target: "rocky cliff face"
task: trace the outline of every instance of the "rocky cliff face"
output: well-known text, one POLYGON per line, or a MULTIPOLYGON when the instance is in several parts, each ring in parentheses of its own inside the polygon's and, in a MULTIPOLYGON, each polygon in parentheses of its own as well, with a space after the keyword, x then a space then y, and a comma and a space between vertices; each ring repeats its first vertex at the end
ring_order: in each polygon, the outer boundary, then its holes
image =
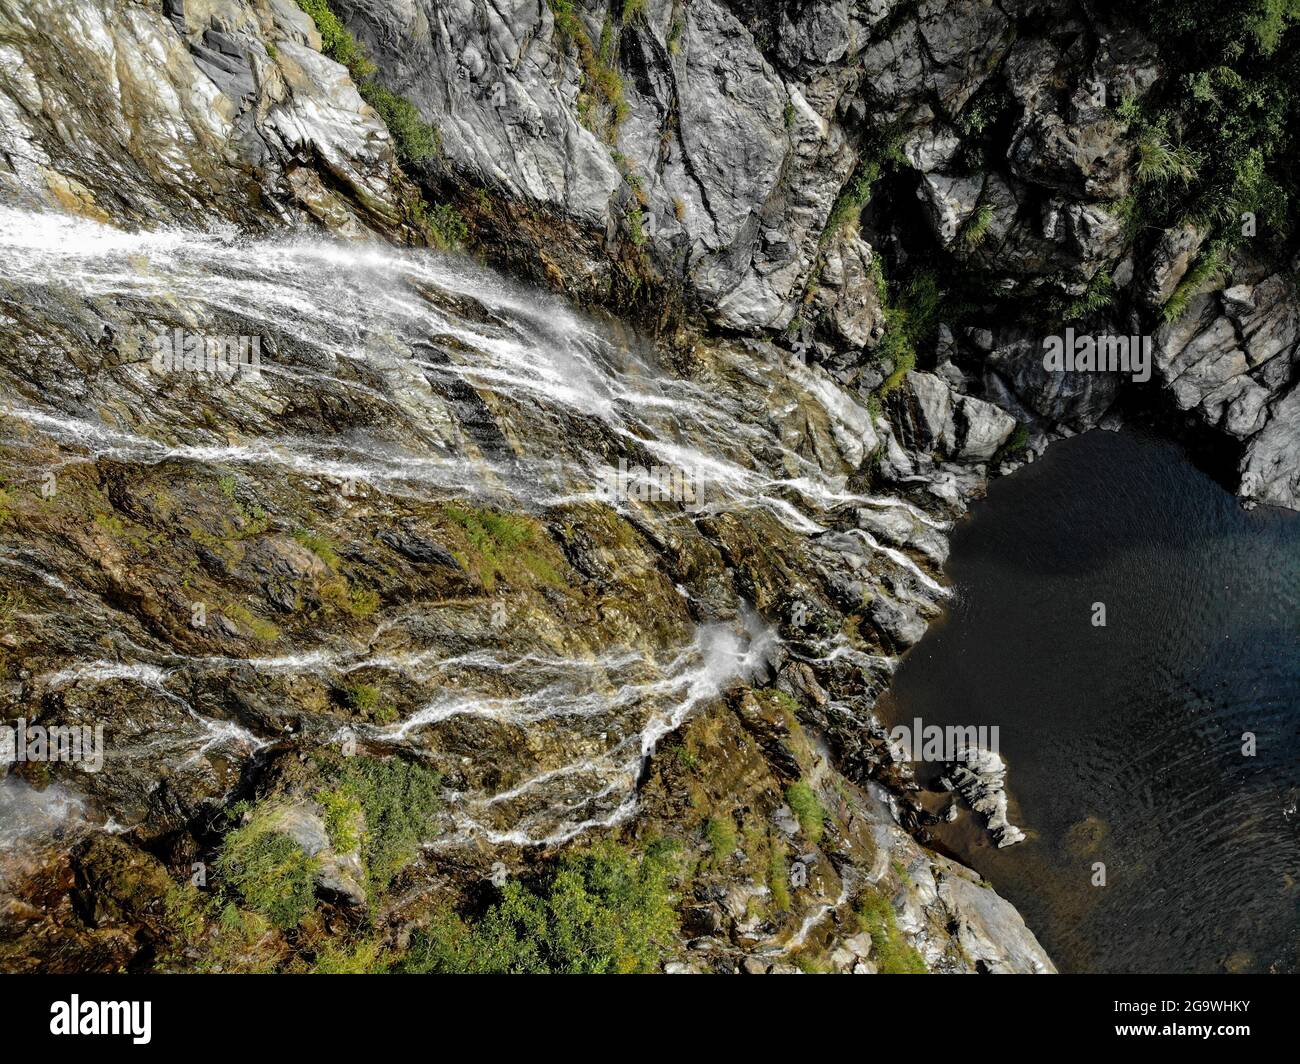
POLYGON ((321 38, 310 18, 290 0, 223 3, 26 3, 15 0, 0 11, 4 29, 2 180, 7 202, 57 207, 116 223, 143 224, 223 219, 242 225, 294 224, 314 219, 349 236, 372 230, 397 235, 403 219, 399 172, 388 131, 378 115, 363 102, 346 71, 320 54, 321 38))
MULTIPOLYGON (((1135 234, 1125 212, 1146 144, 1137 109, 1173 72, 1135 26, 1053 3, 794 3, 187 0, 162 3, 0 3, 3 449, 0 671, 6 720, 106 726, 104 768, 20 760, 0 789, 12 827, 0 847, 0 957, 9 969, 390 967, 418 954, 447 967, 447 907, 471 919, 519 884, 540 891, 556 861, 602 837, 638 856, 673 852, 671 935, 660 929, 653 965, 670 970, 1051 971, 1051 963, 1012 908, 968 870, 923 848, 927 818, 872 709, 898 658, 942 609, 945 531, 992 472, 1131 406, 1114 376, 1045 373, 1039 344, 1044 320, 1127 334, 1147 328, 1196 267, 1200 230, 1135 234), (217 373, 158 356, 158 337, 257 337, 263 362, 217 373), (389 246, 427 238, 430 220, 495 263, 589 306, 590 316, 457 257, 389 246), (660 468, 684 476, 670 492, 637 489, 660 468)), ((1158 397, 1240 443, 1243 497, 1297 505, 1296 292, 1286 263, 1238 252, 1231 285, 1192 294, 1156 335, 1158 397)))
POLYGON ((1240 447, 1242 497, 1296 506, 1294 403, 1296 349, 1294 262, 1284 256, 1270 270, 1247 243, 1234 260, 1240 311, 1260 320, 1254 344, 1212 292, 1185 291, 1196 302, 1169 325, 1158 320, 1207 243, 1206 226, 1183 223, 1162 231, 1132 217, 1154 152, 1165 148, 1139 116, 1142 106, 1185 77, 1141 30, 1104 6, 981 2, 751 4, 710 0, 565 4, 342 1, 337 6, 378 59, 384 79, 411 96, 442 132, 444 150, 423 177, 473 210, 470 191, 485 190, 513 207, 481 217, 481 239, 504 260, 583 297, 623 300, 629 288, 680 296, 716 328, 781 333, 851 384, 872 384, 872 353, 888 318, 872 280, 874 256, 934 252, 943 270, 975 279, 984 307, 964 307, 940 355, 976 377, 962 389, 993 400, 1045 434, 1096 425, 1117 401, 1118 377, 1044 372, 1040 339, 1053 330, 1024 308, 1056 300, 1052 323, 1078 322, 1098 334, 1155 334, 1166 404, 1190 411, 1240 447), (888 160, 891 174, 878 208, 856 223, 888 160), (539 213, 551 225, 519 225, 520 209, 539 213))

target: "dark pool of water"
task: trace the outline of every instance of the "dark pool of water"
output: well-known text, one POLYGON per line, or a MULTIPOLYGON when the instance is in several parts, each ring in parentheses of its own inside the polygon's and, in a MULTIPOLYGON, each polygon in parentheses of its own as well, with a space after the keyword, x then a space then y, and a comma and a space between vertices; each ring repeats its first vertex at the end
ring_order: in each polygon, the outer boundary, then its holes
POLYGON ((1300 960, 1300 513, 1261 508, 1247 513, 1174 445, 1129 432, 1095 432, 1051 446, 1043 459, 992 485, 988 496, 955 531, 948 572, 958 591, 949 615, 906 657, 883 710, 893 720, 999 726, 1016 822, 1032 836, 1020 845, 997 851, 969 822, 945 827, 940 839, 1015 903, 1062 971, 1296 971, 1300 960), (1257 756, 1242 756, 1243 732, 1256 735, 1257 756), (1091 624, 1096 601, 1106 604, 1106 628, 1091 624), (1105 864, 1106 886, 1092 886, 1096 861, 1105 864))

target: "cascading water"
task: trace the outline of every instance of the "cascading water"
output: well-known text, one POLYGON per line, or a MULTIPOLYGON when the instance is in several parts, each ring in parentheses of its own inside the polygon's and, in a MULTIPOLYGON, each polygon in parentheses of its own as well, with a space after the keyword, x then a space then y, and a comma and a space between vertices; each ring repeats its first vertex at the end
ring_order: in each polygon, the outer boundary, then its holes
MULTIPOLYGON (((845 481, 878 442, 867 410, 818 371, 780 359, 770 348, 720 348, 687 379, 663 364, 650 346, 577 314, 556 299, 514 285, 466 260, 429 252, 289 239, 251 241, 227 232, 124 232, 80 218, 0 209, 0 279, 9 326, 22 336, 2 411, 18 448, 57 458, 42 470, 100 461, 135 467, 179 463, 302 480, 312 486, 362 483, 369 493, 426 501, 460 500, 542 514, 576 506, 610 506, 664 540, 680 534, 697 515, 723 513, 771 523, 797 540, 826 535, 826 549, 884 568, 895 591, 923 603, 943 591, 909 556, 863 533, 828 533, 827 514, 850 506, 890 513, 923 531, 942 526, 906 502, 854 493, 845 481), (183 396, 151 366, 150 338, 174 329, 261 337, 260 372, 187 377, 183 396), (108 344, 117 354, 98 375, 60 374, 56 388, 36 388, 20 357, 44 358, 61 344, 108 344), (636 478, 655 466, 671 468, 697 491, 692 507, 637 498, 636 478), (103 336, 88 336, 69 306, 103 320, 103 336), (621 470, 630 491, 611 491, 621 470), (336 420, 328 411, 363 412, 336 420), (67 336, 48 326, 66 320, 67 336)), ((186 707, 174 734, 146 737, 107 753, 107 762, 144 749, 192 764, 216 753, 236 766, 285 735, 207 713, 194 691, 242 675, 258 685, 376 670, 399 679, 417 709, 398 721, 340 730, 336 721, 307 719, 284 727, 326 742, 352 734, 361 742, 413 752, 471 749, 478 770, 451 802, 438 846, 478 836, 494 843, 557 843, 631 813, 639 768, 658 740, 736 679, 760 669, 776 637, 736 599, 730 620, 698 621, 686 640, 645 639, 569 659, 475 644, 454 651, 423 632, 442 623, 426 611, 374 618, 374 631, 360 642, 323 633, 319 643, 260 658, 182 654, 159 638, 117 636, 111 658, 62 661, 29 682, 32 692, 121 684, 186 707)), ((0 574, 53 584, 63 608, 103 620, 106 608, 82 590, 68 588, 28 554, 7 548, 0 553, 0 574)), ((881 679, 893 668, 890 658, 828 645, 821 655, 881 679)))

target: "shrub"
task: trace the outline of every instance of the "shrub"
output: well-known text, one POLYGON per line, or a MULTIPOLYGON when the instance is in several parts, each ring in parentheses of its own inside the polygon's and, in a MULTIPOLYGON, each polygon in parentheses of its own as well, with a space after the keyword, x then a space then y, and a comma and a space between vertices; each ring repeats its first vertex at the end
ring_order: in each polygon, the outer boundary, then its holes
POLYGON ((337 569, 340 560, 331 540, 324 535, 305 529, 300 529, 293 534, 293 538, 301 545, 314 553, 332 569, 337 569))
MULTIPOLYGON (((300 7, 312 17, 322 38, 322 52, 347 67, 363 99, 379 114, 392 137, 395 151, 400 162, 407 165, 419 165, 441 152, 440 131, 425 120, 413 102, 383 86, 374 77, 378 69, 325 0, 297 0, 300 7)), ((418 196, 411 207, 412 220, 435 245, 444 248, 460 246, 468 237, 468 229, 458 211, 449 205, 441 204, 431 208, 418 196)))
POLYGON ((1176 321, 1183 315, 1190 300, 1220 276, 1224 268, 1224 241, 1219 241, 1212 244, 1203 250, 1192 267, 1188 271, 1173 292, 1161 311, 1162 320, 1167 323, 1176 321))
POLYGON ((321 792, 315 797, 322 807, 324 820, 331 847, 336 853, 347 854, 356 850, 361 841, 361 827, 364 815, 360 801, 355 795, 340 787, 321 792))
POLYGON ((841 191, 830 213, 821 238, 822 244, 857 224, 863 211, 870 200, 874 186, 881 174, 881 163, 874 159, 868 159, 860 162, 853 176, 841 191))
POLYGON ((354 80, 359 82, 372 76, 376 72, 376 68, 366 55, 364 49, 329 6, 327 0, 297 0, 298 6, 312 18, 322 39, 322 52, 348 68, 354 80))
POLYGON ((1065 318, 1070 321, 1076 321, 1084 318, 1111 305, 1114 299, 1114 284, 1112 275, 1103 269, 1093 277, 1083 295, 1069 304, 1065 311, 1065 318))
POLYGON ((1250 211, 1258 216, 1257 235, 1281 253, 1294 231, 1294 212, 1300 185, 1293 165, 1295 128, 1300 117, 1300 49, 1293 47, 1300 7, 1298 0, 1236 0, 1227 4, 1201 4, 1191 0, 1151 0, 1135 11, 1171 66, 1186 72, 1180 78, 1160 81, 1140 107, 1130 101, 1121 102, 1120 116, 1138 125, 1139 144, 1137 169, 1142 216, 1152 228, 1165 229, 1189 220, 1208 231, 1211 240, 1223 240, 1225 252, 1242 240, 1241 215, 1250 211))
POLYGON ((242 629, 255 641, 269 644, 279 638, 280 632, 277 626, 271 622, 257 616, 240 604, 227 604, 220 607, 220 612, 242 629))
POLYGON ((358 713, 367 714, 377 707, 381 697, 379 689, 370 685, 362 684, 354 684, 345 689, 345 699, 349 707, 358 713))
POLYGON ((767 870, 767 883, 775 904, 780 911, 788 911, 791 904, 789 881, 788 850, 784 840, 772 839, 767 870))
POLYGON ((248 907, 282 930, 294 929, 312 909, 315 901, 314 884, 316 864, 293 839, 275 828, 276 816, 274 810, 266 810, 254 816, 251 822, 227 834, 216 866, 221 875, 238 893, 248 907))
MULTIPOLYGON (((629 107, 625 99, 622 79, 613 67, 623 26, 616 28, 607 20, 598 51, 574 7, 573 0, 548 0, 560 40, 576 50, 581 74, 577 109, 579 118, 585 127, 609 144, 614 144, 618 125, 627 117, 629 107)), ((640 12, 641 7, 637 0, 625 1, 623 25, 640 12)))
POLYGON ((892 362, 892 370, 876 391, 875 396, 878 402, 895 390, 915 366, 917 358, 916 345, 927 339, 938 326, 941 294, 934 276, 929 273, 920 273, 911 278, 897 303, 890 303, 888 289, 877 259, 873 261, 886 324, 885 332, 875 350, 876 360, 892 362))
POLYGON ((347 706, 357 714, 368 717, 380 724, 387 724, 397 719, 398 713, 395 707, 389 702, 385 700, 379 688, 365 684, 352 684, 343 689, 343 699, 347 706))
POLYGON ((493 589, 498 578, 527 575, 537 582, 558 587, 563 581, 550 556, 550 552, 536 522, 530 518, 487 509, 473 509, 447 504, 443 510, 447 517, 463 531, 469 550, 457 552, 458 559, 464 567, 476 573, 487 589, 493 589))
POLYGON ((364 81, 359 87, 362 97, 379 113, 393 138, 397 155, 404 164, 418 164, 437 154, 440 149, 440 136, 436 128, 424 121, 415 105, 409 100, 390 91, 374 81, 364 81))
POLYGON ((445 249, 456 248, 468 241, 469 231, 468 223, 456 208, 448 204, 440 204, 430 207, 421 199, 414 202, 412 209, 412 220, 426 235, 435 246, 445 249))
POLYGON ((19 593, 11 590, 0 591, 0 628, 7 628, 14 618, 25 606, 25 601, 19 593))
POLYGON ((374 613, 380 602, 378 592, 368 588, 357 587, 343 577, 323 583, 319 589, 323 601, 327 602, 357 618, 364 618, 374 613))
POLYGON ((989 204, 981 204, 972 214, 963 226, 959 238, 962 244, 968 249, 973 250, 981 245, 986 237, 994 216, 993 207, 989 204))
POLYGON ((669 886, 673 872, 669 853, 653 852, 638 857, 616 844, 606 843, 586 852, 566 855, 550 871, 530 885, 513 879, 477 921, 468 922, 446 907, 437 912, 427 928, 416 935, 405 966, 411 971, 473 973, 580 973, 603 974, 643 973, 657 970, 679 927, 669 886))
POLYGON ((430 837, 432 820, 440 805, 441 776, 430 768, 398 758, 385 759, 359 756, 344 759, 326 768, 331 787, 328 792, 336 809, 346 809, 345 800, 355 803, 364 814, 365 827, 361 842, 362 857, 372 886, 377 892, 385 889, 396 875, 417 856, 420 844, 430 837))
POLYGON ((1172 145, 1167 138, 1163 123, 1145 129, 1138 141, 1138 153, 1136 169, 1136 177, 1139 184, 1154 182, 1166 182, 1177 179, 1185 184, 1193 180, 1199 160, 1194 153, 1184 145, 1172 145))
POLYGON ((313 961, 306 969, 307 974, 323 975, 338 974, 372 974, 386 972, 391 964, 381 941, 377 939, 364 939, 351 945, 330 941, 323 944, 317 952, 313 961))

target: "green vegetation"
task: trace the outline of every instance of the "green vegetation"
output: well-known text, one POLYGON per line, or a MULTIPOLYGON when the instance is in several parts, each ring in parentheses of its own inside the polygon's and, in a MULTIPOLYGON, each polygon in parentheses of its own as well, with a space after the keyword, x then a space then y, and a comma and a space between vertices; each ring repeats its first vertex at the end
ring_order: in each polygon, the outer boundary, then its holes
POLYGON ((121 518, 117 514, 98 513, 93 516, 93 523, 112 537, 120 539, 125 535, 126 530, 125 525, 121 518))
POLYGON ((667 39, 667 46, 670 54, 675 55, 680 53, 681 43, 685 30, 685 25, 680 15, 676 15, 670 27, 667 39))
POLYGON ((877 258, 873 261, 878 292, 886 323, 885 332, 873 353, 879 362, 893 364, 890 373, 875 392, 873 405, 877 405, 901 384, 907 373, 915 367, 917 356, 917 345, 930 338, 938 326, 942 294, 932 273, 920 272, 912 276, 896 301, 892 301, 877 258))
POLYGON ((780 911, 784 912, 789 910, 791 903, 789 880, 788 849, 784 841, 773 837, 770 841, 770 849, 767 870, 767 885, 772 894, 773 902, 780 911))
POLYGON ((629 20, 644 11, 643 0, 625 0, 622 19, 617 29, 610 19, 603 26, 599 48, 593 43, 575 7, 574 0, 547 0, 554 18, 559 40, 576 51, 580 70, 579 91, 577 106, 579 119, 585 127, 607 143, 615 143, 617 129, 630 111, 624 95, 623 82, 615 67, 622 30, 629 20))
POLYGON ((0 591, 0 629, 7 628, 16 616, 24 607, 25 603, 20 593, 10 590, 0 591))
POLYGON ((414 939, 404 968, 414 972, 471 973, 641 973, 657 971, 678 930, 670 887, 674 876, 672 852, 658 847, 639 857, 617 844, 605 843, 586 852, 566 855, 533 882, 509 881, 496 902, 471 922, 444 907, 414 939))
POLYGON ((860 928, 871 936, 873 948, 873 956, 880 974, 924 974, 927 970, 924 960, 914 948, 909 945, 897 927, 894 910, 888 898, 874 888, 868 887, 859 899, 857 915, 860 928))
POLYGON ((992 459, 991 465, 994 469, 1003 462, 1015 457, 1025 450, 1028 445, 1030 436, 1029 426, 1023 423, 1018 423, 1011 435, 1001 446, 992 459))
POLYGON ((358 806, 364 815, 364 832, 361 838, 361 853, 372 889, 378 891, 386 889, 396 875, 418 855, 420 844, 430 837, 432 820, 440 804, 441 777, 437 772, 423 765, 396 758, 380 758, 357 756, 331 763, 325 771, 331 786, 321 795, 328 795, 329 806, 341 817, 348 815, 358 806))
POLYGON ((992 223, 994 214, 991 204, 981 204, 964 223, 958 236, 960 243, 969 250, 974 250, 982 244, 992 223))
POLYGON ((437 154, 441 147, 439 131, 423 120, 418 110, 411 101, 392 92, 375 82, 362 83, 362 96, 380 114, 393 137, 398 155, 403 163, 411 164, 420 163, 437 154))
POLYGON ((328 566, 332 569, 337 569, 340 560, 332 541, 328 537, 307 529, 300 529, 293 534, 293 538, 301 545, 314 553, 328 566))
MULTIPOLYGON (((302 927, 315 906, 315 881, 320 859, 309 856, 287 832, 284 800, 272 797, 252 806, 238 802, 230 811, 246 821, 226 834, 214 866, 222 883, 207 904, 187 885, 168 897, 166 912, 169 935, 181 945, 197 945, 206 929, 211 938, 202 940, 206 966, 223 970, 254 970, 263 951, 259 946, 273 927, 286 932, 302 927)), ((440 776, 432 769, 397 758, 386 759, 358 756, 318 762, 323 778, 309 793, 320 807, 332 850, 340 854, 360 851, 372 897, 383 892, 399 871, 417 857, 420 844, 431 835, 431 821, 439 805, 440 776)), ((324 947, 310 971, 353 971, 380 967, 377 944, 361 942, 346 948, 336 942, 324 947)), ((267 964, 274 965, 274 957, 263 957, 267 964)))
POLYGON ((323 816, 331 847, 336 853, 345 854, 353 852, 360 844, 364 814, 360 800, 352 793, 340 786, 320 792, 316 797, 323 810, 323 816))
POLYGON ((359 713, 368 714, 378 706, 381 697, 378 688, 363 684, 356 684, 348 687, 345 691, 345 698, 350 708, 359 713))
POLYGON ((858 223, 862 213, 869 202, 875 185, 881 174, 881 165, 878 160, 863 158, 854 174, 841 191, 829 215, 821 240, 823 244, 858 223))
POLYGON ((222 606, 220 612, 237 625, 251 638, 260 643, 270 643, 279 638, 280 632, 276 625, 255 615, 242 605, 236 603, 222 606))
POLYGON ((790 784, 786 789, 786 800, 799 821, 804 836, 812 843, 818 842, 821 838, 824 829, 825 811, 816 794, 807 783, 801 781, 790 784))
MULTIPOLYGON (((447 204, 438 204, 430 208, 423 199, 419 199, 411 206, 411 220, 431 237, 436 246, 448 248, 464 245, 469 236, 469 225, 457 209, 447 204)), ((475 192, 481 197, 486 197, 486 193, 480 189, 475 192)), ((482 213, 485 209, 481 202, 478 207, 482 213)))
POLYGON ((319 589, 322 600, 356 618, 363 618, 372 615, 378 607, 380 600, 378 593, 374 589, 358 587, 343 577, 323 583, 319 589))
POLYGON ((1185 185, 1193 178, 1201 159, 1186 145, 1170 143, 1165 120, 1144 125, 1138 137, 1135 176, 1140 186, 1153 182, 1164 183, 1176 180, 1185 185))
POLYGON ((626 217, 629 238, 634 246, 640 247, 645 244, 647 238, 644 231, 644 215, 640 206, 635 206, 627 212, 626 217))
POLYGON ((275 927, 285 930, 297 927, 314 905, 314 880, 316 864, 291 837, 277 830, 278 814, 275 809, 262 809, 247 824, 232 831, 225 838, 216 868, 251 910, 269 920, 275 927))
POLYGON ((359 81, 373 76, 376 71, 364 50, 333 11, 326 0, 297 0, 298 6, 312 18, 322 39, 322 52, 349 69, 354 79, 359 81))
POLYGON ((447 517, 463 531, 468 549, 456 552, 457 559, 466 568, 476 573, 486 588, 491 590, 499 578, 508 579, 526 574, 534 581, 558 587, 563 581, 547 550, 548 543, 533 519, 487 509, 473 509, 447 504, 442 508, 447 517))
POLYGON ((975 94, 965 106, 957 119, 957 125, 966 137, 977 137, 996 126, 1012 107, 1013 99, 1005 84, 999 79, 990 79, 975 94))
POLYGON ((1205 248, 1177 286, 1162 310, 1162 319, 1166 322, 1176 321, 1184 312, 1191 298, 1212 284, 1216 279, 1220 279, 1224 270, 1228 241, 1219 239, 1205 248))
MULTIPOLYGON (((368 617, 376 611, 380 603, 380 597, 377 591, 355 585, 345 576, 336 576, 321 583, 318 590, 322 601, 356 618, 368 617)), ((294 540, 312 552, 332 570, 338 570, 342 561, 333 542, 326 536, 308 529, 299 529, 294 534, 294 540)))
POLYGON ((358 683, 347 686, 343 691, 344 701, 354 713, 368 718, 379 724, 389 724, 398 719, 398 713, 395 707, 384 698, 379 688, 366 684, 358 683))
POLYGON ((198 967, 203 972, 269 973, 275 969, 274 956, 263 950, 272 931, 271 923, 261 914, 242 910, 232 902, 220 904, 214 901, 215 912, 209 937, 202 940, 202 952, 198 967))
POLYGON ((1164 308, 1165 320, 1177 318, 1194 292, 1228 260, 1234 247, 1253 238, 1282 258, 1294 239, 1296 206, 1300 199, 1300 172, 1293 166, 1296 130, 1300 125, 1300 0, 1235 0, 1209 5, 1193 0, 1152 0, 1136 10, 1171 66, 1184 72, 1179 78, 1163 80, 1143 103, 1122 100, 1116 113, 1137 128, 1137 209, 1147 225, 1164 230, 1189 222, 1208 234, 1201 260, 1164 308))
POLYGON ((861 149, 855 170, 841 191, 829 215, 819 242, 820 246, 858 225, 863 211, 870 201, 875 185, 885 173, 898 166, 902 159, 900 150, 905 130, 891 127, 880 132, 861 149))
POLYGON ((1111 305, 1114 298, 1114 284, 1112 275, 1103 269, 1093 277, 1084 293, 1066 307, 1064 316, 1067 321, 1076 321, 1082 319, 1111 305))
POLYGON ((706 822, 704 828, 705 839, 713 852, 712 856, 714 865, 721 865, 737 848, 737 835, 731 816, 710 818, 706 822))
POLYGON ((390 961, 381 941, 373 938, 366 938, 350 944, 328 941, 318 950, 312 963, 305 968, 306 974, 322 975, 343 974, 368 974, 381 973, 389 969, 390 961))

